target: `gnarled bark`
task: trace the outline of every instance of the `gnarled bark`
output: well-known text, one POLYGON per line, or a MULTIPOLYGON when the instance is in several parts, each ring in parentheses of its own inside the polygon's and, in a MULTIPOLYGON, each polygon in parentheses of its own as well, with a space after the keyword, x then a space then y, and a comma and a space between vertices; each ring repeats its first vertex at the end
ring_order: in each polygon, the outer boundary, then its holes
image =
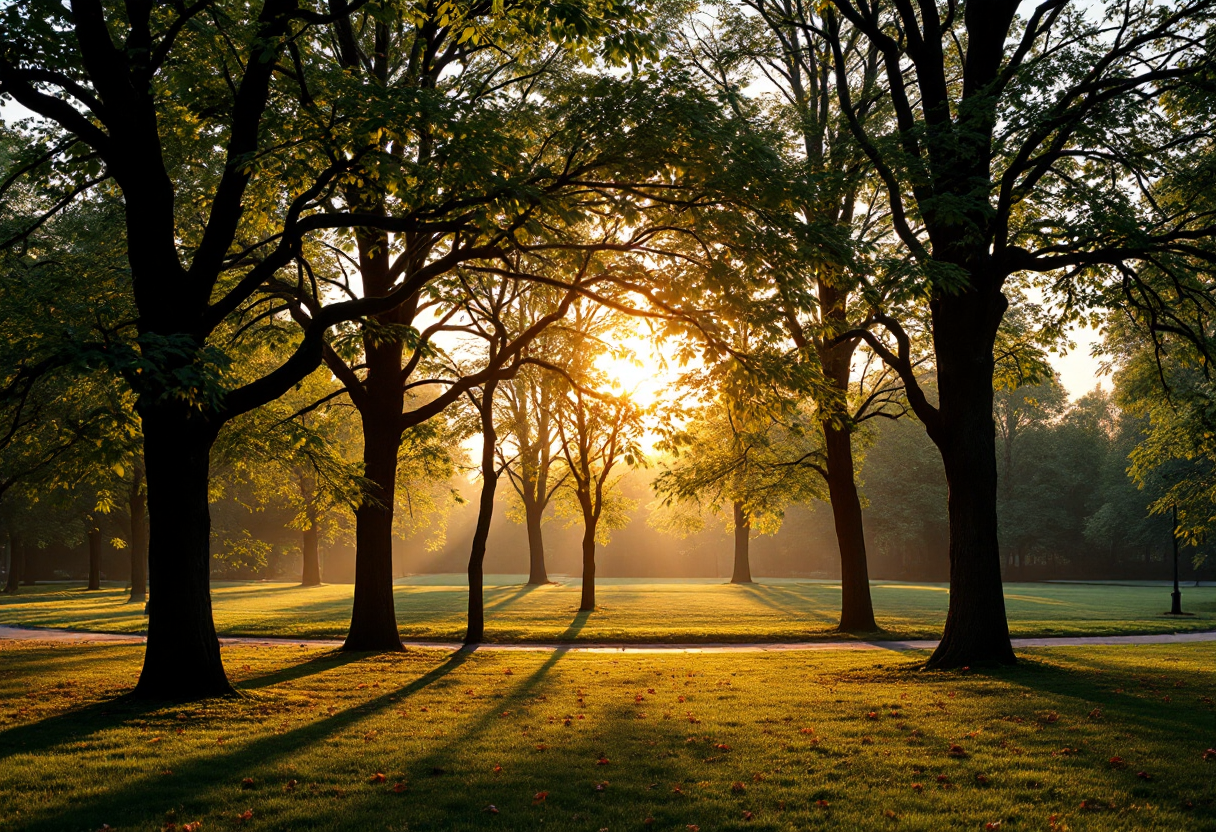
POLYGON ((145 461, 150 521, 149 550, 149 577, 156 589, 150 598, 147 644, 144 663, 134 696, 155 699, 193 699, 232 693, 225 673, 212 617, 209 587, 210 569, 210 522, 208 498, 209 453, 217 431, 184 404, 141 407, 145 446, 145 461))

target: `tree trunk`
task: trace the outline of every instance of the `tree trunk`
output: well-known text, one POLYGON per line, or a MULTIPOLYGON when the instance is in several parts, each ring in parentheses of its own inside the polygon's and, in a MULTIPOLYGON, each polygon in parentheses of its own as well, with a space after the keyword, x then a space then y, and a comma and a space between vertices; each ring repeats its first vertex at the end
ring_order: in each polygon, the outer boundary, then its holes
POLYGON ((997 515, 997 475, 993 400, 993 350, 996 331, 1007 304, 999 290, 990 294, 975 291, 935 298, 932 304, 934 343, 938 374, 939 422, 931 436, 942 454, 948 486, 950 585, 949 610, 941 642, 927 664, 932 668, 951 668, 986 662, 1017 663, 1009 638, 1000 569, 997 515))
POLYGON ((13 594, 18 592, 25 568, 25 549, 18 533, 10 531, 9 536, 9 569, 4 593, 13 594))
POLYGON ((582 554, 583 566, 580 611, 594 611, 596 602, 595 593, 595 533, 598 519, 584 506, 584 533, 582 541, 582 554))
POLYGON ((493 399, 496 383, 492 381, 486 383, 481 404, 482 453, 481 468, 483 480, 479 504, 479 510, 468 563, 468 618, 464 644, 480 644, 484 637, 484 561, 498 477, 495 462, 495 452, 497 437, 493 421, 493 399))
POLYGON ((318 538, 318 534, 315 523, 310 520, 310 525, 302 531, 302 586, 309 587, 317 586, 321 584, 318 538))
POLYGON ((212 615, 209 587, 210 555, 210 523, 208 497, 209 453, 215 437, 215 429, 182 406, 152 407, 141 408, 145 445, 145 461, 150 522, 148 570, 150 581, 157 586, 148 607, 148 631, 144 664, 134 695, 152 699, 197 699, 233 693, 224 670, 212 615))
POLYGON ((750 518, 741 501, 734 501, 733 506, 734 534, 734 565, 731 583, 736 584, 752 583, 749 558, 750 518))
POLYGON ((129 603, 145 603, 147 594, 146 568, 147 564, 146 505, 146 496, 142 488, 142 482, 144 474, 142 466, 136 465, 134 473, 134 478, 129 497, 130 538, 131 556, 131 587, 129 603))
POLYGON ((402 646, 395 616, 392 567, 392 530, 397 460, 401 438, 399 425, 401 406, 399 402, 395 407, 377 408, 373 405, 362 412, 363 420, 365 477, 370 482, 369 491, 356 511, 356 544, 355 589, 350 628, 342 649, 353 651, 401 651, 402 646))
POLYGON ((545 559, 542 525, 544 508, 535 501, 525 501, 525 512, 529 551, 529 585, 541 585, 549 583, 545 559))
POLYGON ((100 590, 100 580, 102 545, 101 532, 90 518, 87 536, 89 560, 88 591, 100 590))
POLYGON ((878 629, 875 621, 869 585, 867 555, 864 537, 862 510, 856 485, 850 430, 825 420, 823 426, 827 464, 827 481, 841 564, 841 614, 839 631, 852 633, 872 632, 878 629))

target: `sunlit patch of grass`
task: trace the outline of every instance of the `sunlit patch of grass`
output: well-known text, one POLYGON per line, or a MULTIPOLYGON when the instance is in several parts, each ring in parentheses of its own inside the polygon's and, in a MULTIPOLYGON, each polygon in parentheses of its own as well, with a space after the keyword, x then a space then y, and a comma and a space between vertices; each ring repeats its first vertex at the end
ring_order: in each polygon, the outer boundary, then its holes
POLYGON ((1216 741, 1216 645, 1030 650, 1020 668, 943 674, 919 671, 917 654, 834 653, 651 655, 411 651, 401 655, 351 656, 303 648, 225 648, 225 661, 243 696, 182 706, 154 707, 114 700, 134 682, 142 653, 137 646, 24 644, 0 650, 0 828, 37 830, 166 829, 202 821, 201 829, 392 829, 709 830, 900 829, 1171 830, 1216 828, 1216 760, 1203 755, 1216 741))
MULTIPOLYGON (((487 641, 725 642, 835 639, 841 590, 834 583, 767 579, 750 586, 734 586, 718 581, 650 581, 642 579, 609 579, 598 582, 598 611, 571 627, 579 602, 578 580, 541 587, 525 587, 518 576, 494 576, 486 589, 487 641)), ((1169 604, 1168 589, 1161 587, 1069 584, 1006 584, 1006 602, 1014 636, 1074 635, 1112 635, 1210 629, 1216 627, 1216 587, 1184 587, 1184 607, 1197 615, 1179 620, 1161 615, 1169 604)), ((217 583, 212 590, 216 622, 221 634, 307 638, 342 638, 349 622, 352 586, 340 584, 303 589, 294 583, 217 583)), ((126 593, 118 586, 91 593, 78 586, 53 585, 24 588, 16 596, 0 596, 0 623, 117 632, 142 632, 146 624, 142 606, 126 603, 126 593)), ((427 576, 400 583, 394 588, 401 633, 407 639, 457 640, 463 636, 467 595, 463 575, 427 576)), ((878 622, 888 638, 936 638, 940 635, 949 596, 946 585, 874 582, 872 594, 878 622)))

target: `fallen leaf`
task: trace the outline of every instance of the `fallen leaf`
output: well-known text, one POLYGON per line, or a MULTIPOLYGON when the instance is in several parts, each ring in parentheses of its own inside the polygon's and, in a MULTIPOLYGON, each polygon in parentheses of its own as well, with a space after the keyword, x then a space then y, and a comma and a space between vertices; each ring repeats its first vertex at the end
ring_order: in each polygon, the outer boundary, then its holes
POLYGON ((1126 761, 1120 756, 1116 755, 1109 759, 1109 765, 1113 768, 1125 768, 1127 765, 1126 761))
POLYGON ((1216 749, 1210 748, 1204 752, 1203 757, 1204 761, 1216 760, 1216 749))
POLYGON ((997 821, 993 822, 989 822, 985 824, 985 830, 997 830, 1001 829, 1002 825, 1002 821, 997 821))
POLYGON ((975 776, 976 781, 981 785, 988 785, 990 781, 988 777, 984 774, 980 773, 975 776))
POLYGON ((294 779, 290 779, 283 787, 283 791, 288 792, 293 791, 298 783, 298 781, 294 779))
POLYGON ((533 798, 534 802, 542 802, 546 800, 548 795, 548 791, 540 791, 535 794, 533 798))
POLYGON ((826 809, 830 806, 829 802, 823 799, 819 799, 816 803, 816 806, 821 809, 826 809))
POLYGON ((254 779, 247 777, 241 781, 241 788, 246 790, 254 788, 254 779))
POLYGON ((742 819, 746 821, 751 821, 754 817, 754 812, 744 810, 742 814, 742 819))
POLYGON ((1145 771, 1140 771, 1136 773, 1137 778, 1138 777, 1145 780, 1151 780, 1151 775, 1145 771))
POLYGON ((743 783, 739 781, 734 781, 731 786, 731 791, 734 793, 742 793, 746 791, 746 787, 743 783))
POLYGON ((911 786, 912 789, 917 792, 922 792, 924 788, 923 784, 919 783, 913 783, 911 786))
POLYGON ((382 772, 377 772, 370 777, 370 782, 374 784, 378 784, 386 782, 386 777, 382 772))
POLYGON ((501 765, 497 765, 493 767, 493 772, 497 774, 497 773, 501 773, 503 771, 503 767, 501 765))
POLYGON ((492 814, 498 814, 499 812, 498 808, 494 804, 490 804, 483 810, 492 814))
POLYGON ((962 758, 967 756, 967 753, 960 744, 951 744, 947 753, 950 757, 962 758))
POLYGON ((247 809, 241 813, 236 816, 237 822, 240 823, 251 820, 253 816, 253 812, 252 809, 247 809))
POLYGON ((406 792, 408 789, 408 784, 405 782, 396 782, 392 788, 393 792, 398 794, 406 792))
POLYGON ((595 764, 602 766, 611 764, 606 756, 601 755, 595 764))

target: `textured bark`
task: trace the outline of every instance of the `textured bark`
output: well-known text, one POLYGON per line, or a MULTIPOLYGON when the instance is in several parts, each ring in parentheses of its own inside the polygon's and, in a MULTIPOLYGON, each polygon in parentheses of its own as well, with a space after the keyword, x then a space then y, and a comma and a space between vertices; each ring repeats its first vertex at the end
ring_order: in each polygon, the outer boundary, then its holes
POLYGON ((993 402, 993 351, 997 328, 1007 304, 1000 291, 973 291, 934 299, 931 305, 939 391, 939 421, 930 434, 942 454, 948 487, 950 582, 949 609, 942 639, 929 661, 930 667, 949 668, 988 662, 1012 664, 1017 661, 1010 642, 1003 595, 997 521, 997 474, 993 402))
POLYGON ((87 535, 89 562, 88 591, 100 590, 100 580, 102 545, 101 531, 90 517, 88 522, 89 528, 87 535))
POLYGON ((356 510, 356 544, 355 589, 350 628, 342 649, 357 651, 400 651, 402 647, 395 615, 392 568, 392 530, 396 472, 401 433, 398 424, 402 407, 398 405, 383 410, 378 414, 370 407, 363 410, 364 452, 365 475, 370 490, 356 510))
POLYGON ((749 558, 750 518, 741 501, 734 501, 733 506, 734 538, 734 564, 731 583, 736 584, 752 583, 749 558))
POLYGON ((135 469, 133 483, 128 496, 128 511, 130 522, 131 586, 129 603, 142 603, 146 602, 147 588, 146 571, 147 565, 146 496, 142 488, 144 473, 142 465, 137 465, 135 469))
POLYGON ((25 568, 25 550, 24 545, 18 533, 10 531, 9 536, 9 567, 5 589, 5 593, 17 593, 25 568))
POLYGON ((478 644, 484 639, 484 561, 498 478, 495 457, 497 437, 493 420, 493 397, 497 383, 489 382, 485 387, 480 406, 481 413, 482 449, 481 469, 483 481, 479 503, 479 510, 468 563, 468 619, 464 643, 469 644, 478 644))
POLYGON ((825 440, 827 481, 841 565, 841 613, 839 629, 844 632, 871 632, 877 630, 871 599, 861 505, 856 485, 850 430, 825 421, 823 428, 825 440))
POLYGON ((150 407, 141 411, 145 441, 145 457, 150 523, 149 550, 149 578, 156 588, 148 607, 148 633, 144 664, 134 696, 155 699, 194 699, 233 693, 225 673, 213 621, 209 589, 210 549, 210 523, 208 499, 209 454, 216 430, 182 406, 171 405, 164 408, 150 407))

